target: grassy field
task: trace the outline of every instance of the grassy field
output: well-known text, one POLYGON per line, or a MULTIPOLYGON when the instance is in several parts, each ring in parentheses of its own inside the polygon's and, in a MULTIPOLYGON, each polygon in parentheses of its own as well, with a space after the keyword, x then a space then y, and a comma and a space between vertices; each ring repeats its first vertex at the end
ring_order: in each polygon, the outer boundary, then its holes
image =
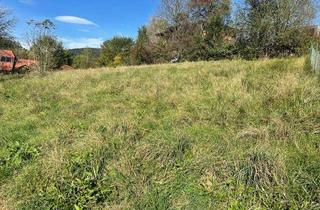
POLYGON ((320 209, 320 79, 303 71, 304 58, 293 58, 264 61, 228 61, 204 62, 94 70, 51 73, 44 76, 37 75, 17 76, 0 76, 0 209, 196 209, 228 209, 232 210, 261 209, 320 209))

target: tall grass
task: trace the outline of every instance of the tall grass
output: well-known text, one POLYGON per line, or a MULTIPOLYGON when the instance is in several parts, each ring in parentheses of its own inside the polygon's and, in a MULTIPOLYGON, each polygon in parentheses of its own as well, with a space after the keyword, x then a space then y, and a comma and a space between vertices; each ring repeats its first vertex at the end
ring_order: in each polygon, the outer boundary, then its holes
POLYGON ((318 79, 303 70, 303 58, 264 61, 226 61, 187 63, 171 65, 161 65, 53 73, 45 76, 26 76, 21 78, 6 76, 0 77, 0 208, 7 209, 320 209, 320 88, 318 79))

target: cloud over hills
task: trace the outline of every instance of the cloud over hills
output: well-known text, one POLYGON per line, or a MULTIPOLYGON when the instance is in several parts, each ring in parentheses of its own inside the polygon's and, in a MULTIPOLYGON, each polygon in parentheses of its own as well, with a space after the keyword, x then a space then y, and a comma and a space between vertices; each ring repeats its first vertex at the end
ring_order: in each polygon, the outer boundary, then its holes
POLYGON ((72 39, 64 38, 60 37, 59 40, 61 40, 66 48, 69 49, 85 48, 87 47, 96 48, 100 48, 102 43, 103 43, 103 39, 101 38, 86 38, 72 39))

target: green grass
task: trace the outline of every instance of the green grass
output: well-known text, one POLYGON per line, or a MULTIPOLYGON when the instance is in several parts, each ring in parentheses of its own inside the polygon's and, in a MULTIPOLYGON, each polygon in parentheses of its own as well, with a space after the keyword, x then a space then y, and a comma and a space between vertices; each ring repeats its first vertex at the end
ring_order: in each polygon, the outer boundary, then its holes
POLYGON ((228 209, 232 210, 261 209, 320 209, 320 87, 318 78, 303 71, 304 58, 294 58, 265 61, 228 61, 204 62, 94 70, 51 73, 46 75, 8 76, 0 76, 0 208, 7 209, 228 209))

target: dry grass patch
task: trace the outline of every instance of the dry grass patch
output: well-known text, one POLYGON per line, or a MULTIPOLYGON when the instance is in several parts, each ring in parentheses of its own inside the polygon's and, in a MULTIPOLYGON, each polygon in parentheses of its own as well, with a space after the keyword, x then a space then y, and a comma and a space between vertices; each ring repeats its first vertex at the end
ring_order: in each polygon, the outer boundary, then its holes
POLYGON ((303 58, 291 58, 262 61, 222 61, 173 64, 80 70, 39 75, 28 75, 24 77, 4 76, 0 78, 0 176, 0 204, 5 203, 9 209, 319 209, 320 168, 319 142, 319 122, 320 90, 318 80, 303 71, 303 58))

